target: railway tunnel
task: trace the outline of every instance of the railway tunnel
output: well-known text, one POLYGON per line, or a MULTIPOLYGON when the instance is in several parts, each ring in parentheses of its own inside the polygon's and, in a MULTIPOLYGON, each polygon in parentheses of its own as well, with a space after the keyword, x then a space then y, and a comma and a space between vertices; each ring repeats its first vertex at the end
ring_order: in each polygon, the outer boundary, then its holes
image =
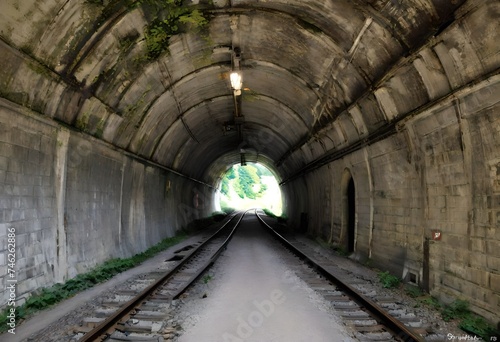
POLYGON ((306 0, 199 0, 185 1, 84 0, 6 1, 0 5, 0 233, 2 240, 0 258, 1 308, 9 302, 7 238, 15 229, 17 293, 20 302, 39 288, 65 281, 109 259, 139 253, 193 221, 212 214, 221 177, 232 165, 255 161, 271 169, 280 183, 288 230, 306 232, 348 252, 353 259, 373 264, 425 289, 441 300, 466 299, 475 312, 497 323, 500 303, 500 58, 498 42, 500 3, 494 0, 348 0, 328 1, 306 0))

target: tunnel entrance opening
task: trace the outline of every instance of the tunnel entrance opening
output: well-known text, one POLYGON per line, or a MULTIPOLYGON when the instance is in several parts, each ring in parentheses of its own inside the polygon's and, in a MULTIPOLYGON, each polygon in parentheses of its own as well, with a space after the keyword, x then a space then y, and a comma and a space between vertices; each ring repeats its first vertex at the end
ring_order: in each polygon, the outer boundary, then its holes
POLYGON ((353 178, 350 178, 347 189, 347 212, 348 210, 347 219, 347 251, 350 253, 354 252, 355 238, 355 187, 354 183, 353 178))
POLYGON ((235 210, 243 210, 253 208, 261 208, 277 216, 281 216, 282 212, 282 196, 277 179, 267 167, 259 163, 248 163, 245 165, 236 164, 229 168, 222 177, 219 187, 219 209, 223 211, 228 212, 235 210))

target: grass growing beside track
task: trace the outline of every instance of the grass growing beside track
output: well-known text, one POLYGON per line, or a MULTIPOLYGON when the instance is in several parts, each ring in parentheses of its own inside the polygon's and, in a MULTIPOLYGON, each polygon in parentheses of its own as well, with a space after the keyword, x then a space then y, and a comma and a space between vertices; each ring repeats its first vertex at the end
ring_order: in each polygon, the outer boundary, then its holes
MULTIPOLYGON (((405 294, 410 297, 415 299, 417 302, 414 307, 418 307, 422 305, 426 306, 431 309, 439 312, 444 321, 456 321, 459 328, 472 336, 476 336, 485 341, 499 341, 500 331, 490 324, 482 317, 470 311, 468 302, 463 300, 458 299, 447 305, 440 303, 438 299, 430 295, 417 286, 409 284, 402 284, 402 279, 391 274, 387 271, 383 272, 376 269, 380 284, 385 288, 394 289, 403 287, 405 294)), ((349 255, 343 251, 342 247, 334 246, 321 238, 309 236, 317 243, 324 248, 335 250, 341 257, 349 255)), ((365 266, 371 267, 365 261, 365 266)))
POLYGON ((401 279, 395 276, 394 276, 387 271, 383 272, 379 272, 378 274, 379 280, 384 288, 394 288, 400 285, 401 279))
POLYGON ((469 310, 469 303, 464 300, 458 299, 443 308, 441 312, 442 317, 446 321, 457 319, 459 320, 459 328, 467 332, 481 337, 484 341, 496 341, 499 335, 499 332, 483 318, 475 314, 469 310))
MULTIPOLYGON (((134 267, 164 250, 182 241, 187 238, 187 234, 183 232, 173 237, 164 239, 159 243, 143 252, 135 255, 129 258, 118 258, 109 260, 98 266, 86 273, 77 275, 75 278, 70 279, 63 284, 59 283, 47 288, 40 289, 36 293, 29 297, 25 303, 16 307, 16 318, 17 326, 25 318, 34 313, 49 307, 80 292, 96 285, 110 279, 117 274, 134 267)), ((8 315, 11 307, 7 307, 0 315, 0 334, 6 331, 10 328, 7 324, 9 320, 8 315)))
MULTIPOLYGON (((447 305, 443 305, 435 298, 424 292, 423 290, 416 286, 406 284, 404 288, 407 295, 418 300, 418 302, 440 312, 443 320, 447 322, 457 320, 459 328, 466 332, 480 337, 485 341, 495 341, 491 338, 498 335, 498 331, 483 318, 470 311, 468 302, 464 300, 458 299, 447 305)), ((418 304, 414 307, 418 307, 418 304)))
POLYGON ((277 219, 278 223, 286 223, 288 218, 287 217, 287 216, 283 214, 280 216, 275 215, 272 211, 266 208, 262 209, 262 211, 268 216, 277 219))

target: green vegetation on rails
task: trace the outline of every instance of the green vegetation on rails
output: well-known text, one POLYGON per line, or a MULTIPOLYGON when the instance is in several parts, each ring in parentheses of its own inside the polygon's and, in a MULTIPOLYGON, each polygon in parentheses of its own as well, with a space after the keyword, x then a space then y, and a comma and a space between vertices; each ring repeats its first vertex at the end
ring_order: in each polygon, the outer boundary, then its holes
POLYGON ((221 209, 223 213, 226 213, 224 214, 228 215, 234 212, 235 210, 235 208, 229 207, 222 207, 221 209))
MULTIPOLYGON (((406 294, 413 298, 417 299, 419 303, 427 306, 435 310, 439 310, 444 321, 458 320, 458 324, 459 328, 470 334, 472 334, 481 338, 485 341, 490 341, 490 338, 498 335, 498 331, 483 318, 473 313, 469 309, 469 303, 464 300, 458 299, 447 305, 441 305, 437 299, 425 293, 417 286, 407 284, 405 287, 406 294)), ((420 306, 418 304, 414 306, 416 307, 420 306)))
POLYGON ((490 341, 492 336, 498 337, 498 331, 483 318, 473 313, 469 309, 469 303, 464 300, 458 299, 453 302, 442 309, 441 314, 444 320, 447 321, 458 319, 459 321, 459 328, 468 333, 470 333, 480 337, 486 341, 490 341))
POLYGON ((223 212, 213 212, 211 216, 203 218, 193 220, 193 221, 189 223, 185 229, 188 233, 198 232, 199 231, 206 228, 214 223, 222 221, 227 215, 227 213, 223 212))
POLYGON ((420 288, 417 286, 409 284, 405 284, 404 289, 407 295, 413 298, 415 298, 420 297, 424 295, 424 293, 421 288, 420 288))
POLYGON ((397 277, 392 275, 387 271, 383 272, 379 272, 378 275, 379 279, 382 284, 383 288, 392 288, 397 287, 400 283, 401 280, 397 277))
POLYGON ((278 223, 285 224, 287 223, 288 217, 284 214, 283 214, 280 216, 275 215, 272 211, 266 208, 265 208, 263 209, 262 209, 267 216, 271 217, 276 219, 278 223))
MULTIPOLYGON (((129 258, 118 258, 109 260, 98 266, 86 273, 77 275, 75 278, 70 279, 63 284, 59 283, 47 288, 43 288, 33 295, 29 297, 25 303, 16 307, 16 320, 17 324, 30 315, 36 312, 49 307, 80 292, 96 285, 110 279, 117 274, 134 267, 164 250, 182 241, 188 237, 185 233, 181 233, 173 237, 164 239, 156 245, 141 253, 135 255, 129 258)), ((9 320, 8 316, 10 308, 9 306, 0 315, 0 333, 7 331, 9 327, 7 324, 9 320)))
POLYGON ((277 216, 270 210, 266 208, 262 209, 266 215, 273 218, 277 218, 277 216))

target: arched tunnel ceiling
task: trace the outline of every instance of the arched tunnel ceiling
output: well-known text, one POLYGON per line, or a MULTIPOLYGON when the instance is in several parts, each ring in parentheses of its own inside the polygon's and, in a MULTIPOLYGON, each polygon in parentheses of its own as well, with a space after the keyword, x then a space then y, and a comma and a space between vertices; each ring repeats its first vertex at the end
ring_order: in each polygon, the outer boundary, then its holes
MULTIPOLYGON (((385 127, 397 116, 408 112, 463 85, 465 81, 454 84, 438 63, 439 51, 428 53, 428 44, 447 44, 446 36, 438 42, 433 42, 434 37, 478 6, 463 0, 267 0, 195 0, 191 1, 155 0, 61 0, 27 1, 5 0, 0 13, 1 37, 9 52, 3 73, 2 94, 27 94, 20 100, 36 111, 68 124, 128 151, 197 179, 212 182, 232 164, 239 162, 242 148, 250 159, 261 161, 277 171, 282 179, 291 176, 327 153, 353 143, 385 127), (173 8, 182 9, 195 21, 180 24, 180 31, 169 38, 166 50, 152 57, 146 34, 157 16, 164 20, 173 8), (235 48, 241 49, 241 72, 243 79, 243 94, 237 98, 238 113, 245 119, 235 118, 235 104, 229 78, 232 67, 232 54, 235 48), (205 26, 196 29, 201 17, 192 14, 200 14, 208 21, 205 26), (435 68, 432 78, 425 71, 435 68), (241 121, 241 135, 236 131, 241 121)), ((471 20, 478 20, 499 11, 498 4, 492 2, 489 10, 482 8, 471 20)), ((483 59, 480 75, 498 68, 493 58, 488 66, 483 59)), ((492 51, 480 51, 463 57, 464 64, 473 64, 475 54, 487 55, 492 51)), ((498 21, 493 19, 486 34, 494 34, 498 29, 498 21)), ((158 40, 163 32, 156 30, 155 36, 158 40)))

